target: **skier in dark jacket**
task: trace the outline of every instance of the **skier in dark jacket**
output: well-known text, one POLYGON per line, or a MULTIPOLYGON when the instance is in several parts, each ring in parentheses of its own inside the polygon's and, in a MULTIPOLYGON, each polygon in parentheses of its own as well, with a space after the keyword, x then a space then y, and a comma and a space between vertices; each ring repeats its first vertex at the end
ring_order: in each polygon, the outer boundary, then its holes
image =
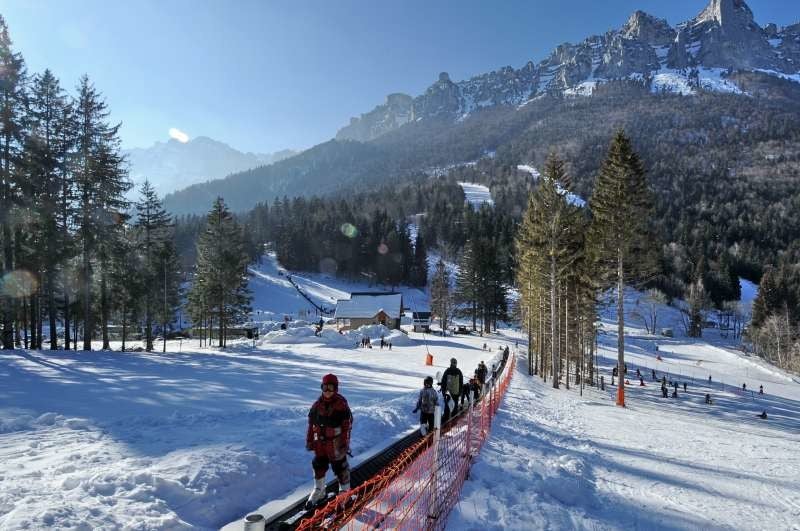
POLYGON ((456 358, 451 358, 450 363, 450 367, 444 371, 440 384, 445 403, 445 411, 443 421, 446 421, 450 416, 451 412, 448 401, 448 397, 452 397, 453 403, 453 414, 458 406, 460 394, 464 385, 462 372, 457 367, 457 362, 456 358))
POLYGON ((481 361, 476 369, 475 374, 477 375, 478 381, 481 387, 481 394, 483 391, 483 387, 485 384, 488 373, 488 369, 484 362, 485 361, 481 361))
POLYGON ((434 430, 434 417, 435 409, 438 404, 438 394, 433 388, 433 378, 429 376, 424 379, 424 387, 420 391, 417 403, 413 413, 420 411, 420 418, 421 432, 423 435, 434 430))
POLYGON ((322 393, 309 410, 306 449, 315 453, 312 462, 315 480, 315 486, 308 498, 307 507, 312 507, 324 499, 325 493, 325 478, 329 464, 338 478, 341 492, 350 490, 350 472, 347 456, 350 450, 349 446, 353 419, 351 411, 345 398, 338 393, 338 378, 332 374, 328 374, 323 377, 321 387, 322 393))

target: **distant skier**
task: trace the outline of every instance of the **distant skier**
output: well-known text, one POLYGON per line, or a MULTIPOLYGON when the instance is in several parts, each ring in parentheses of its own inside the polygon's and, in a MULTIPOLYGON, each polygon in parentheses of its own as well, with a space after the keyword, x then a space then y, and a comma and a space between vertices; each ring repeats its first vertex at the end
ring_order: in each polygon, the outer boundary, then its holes
POLYGON ((451 358, 450 362, 450 366, 443 374, 440 384, 443 397, 445 401, 445 411, 443 421, 446 421, 458 406, 461 391, 464 384, 463 379, 463 373, 457 367, 457 358, 451 358), (449 405, 448 397, 452 397, 453 403, 452 413, 449 405))
POLYGON ((759 394, 761 395, 765 394, 763 392, 763 385, 760 385, 759 388, 759 394))
POLYGON ((685 381, 683 384, 684 392, 687 392, 687 384, 685 381))
POLYGON ((420 391, 417 403, 413 413, 420 411, 420 430, 423 435, 434 430, 434 417, 435 409, 438 404, 438 394, 433 388, 433 378, 429 376, 424 379, 424 387, 420 391))
POLYGON ((708 378, 708 383, 711 384, 712 382, 712 377, 710 374, 708 378))
POLYGON ((656 372, 653 368, 652 371, 652 378, 654 381, 658 379, 657 378, 656 372))
POLYGON ((470 380, 468 385, 469 387, 468 392, 471 392, 472 396, 471 399, 474 405, 479 400, 481 391, 481 386, 479 382, 477 371, 474 376, 470 380))
POLYGON ((743 383, 742 386, 742 391, 746 391, 746 383, 743 383))
POLYGON ((762 419, 766 419, 768 418, 767 414, 765 410, 763 410, 761 414, 757 415, 758 417, 762 419))
POLYGON ((481 387, 481 393, 483 392, 483 388, 486 382, 487 375, 488 373, 488 369, 483 360, 479 363, 475 372, 478 378, 479 383, 481 387))
POLYGON ((345 398, 338 393, 338 378, 332 374, 328 374, 323 377, 321 385, 322 394, 313 404, 308 415, 308 425, 306 441, 306 449, 315 453, 312 462, 315 480, 315 485, 305 505, 310 509, 325 498, 325 477, 329 465, 338 478, 341 492, 350 490, 350 472, 347 456, 350 450, 349 445, 353 419, 351 411, 345 398))
POLYGON ((708 393, 706 393, 705 398, 705 403, 708 404, 713 404, 713 400, 711 399, 711 395, 708 393))

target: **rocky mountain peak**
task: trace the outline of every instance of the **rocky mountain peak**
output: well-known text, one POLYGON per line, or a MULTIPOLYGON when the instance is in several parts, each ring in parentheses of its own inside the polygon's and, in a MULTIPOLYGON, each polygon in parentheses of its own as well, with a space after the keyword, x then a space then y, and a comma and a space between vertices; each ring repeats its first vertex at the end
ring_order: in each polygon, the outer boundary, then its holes
POLYGON ((753 13, 744 0, 711 0, 708 5, 694 20, 695 25, 713 21, 723 27, 728 26, 747 27, 753 23, 753 13))
POLYGON ((745 0, 707 0, 708 4, 696 17, 674 27, 665 20, 639 10, 635 11, 621 28, 589 37, 578 43, 566 43, 556 46, 550 54, 538 63, 529 62, 518 69, 506 67, 454 83, 445 71, 421 94, 413 98, 391 94, 385 103, 355 119, 337 133, 337 139, 371 140, 407 123, 435 119, 467 120, 476 110, 501 105, 521 108, 529 101, 546 94, 570 97, 591 95, 597 86, 615 80, 628 80, 640 83, 654 92, 672 91, 690 95, 702 90, 741 92, 735 81, 727 79, 731 73, 738 70, 768 72, 800 81, 800 24, 783 28, 772 25, 760 28, 745 0))
POLYGON ((675 39, 675 30, 668 23, 665 19, 660 19, 637 9, 629 18, 625 25, 621 28, 620 33, 624 38, 631 39, 637 39, 653 46, 664 46, 669 44, 675 39))

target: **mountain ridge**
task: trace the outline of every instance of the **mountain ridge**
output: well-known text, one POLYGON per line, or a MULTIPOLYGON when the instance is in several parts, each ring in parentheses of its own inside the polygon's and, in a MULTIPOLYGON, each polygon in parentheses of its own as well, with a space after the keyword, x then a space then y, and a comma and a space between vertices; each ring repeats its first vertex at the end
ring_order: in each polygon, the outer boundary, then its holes
POLYGON ((268 154, 262 153, 242 152, 223 142, 218 141, 206 136, 198 136, 184 143, 177 140, 157 141, 149 148, 133 148, 122 151, 130 165, 129 174, 134 184, 132 192, 135 197, 141 184, 147 179, 154 187, 158 195, 162 196, 187 186, 223 178, 229 175, 257 167, 268 165, 296 154, 294 150, 284 150, 268 154))
POLYGON ((445 71, 423 94, 416 97, 400 93, 389 94, 385 103, 355 118, 337 132, 336 139, 370 141, 410 122, 444 115, 459 120, 479 109, 497 105, 519 106, 542 94, 557 93, 570 96, 590 95, 598 84, 619 79, 642 79, 655 91, 672 91, 689 94, 700 88, 730 92, 741 92, 740 88, 725 78, 735 70, 761 71, 786 76, 800 82, 800 23, 780 28, 770 23, 763 29, 754 21, 753 13, 743 0, 712 0, 696 17, 673 27, 665 20, 637 9, 620 29, 588 37, 578 44, 566 43, 558 45, 548 57, 536 64, 530 61, 517 70, 509 66, 454 83, 445 71))

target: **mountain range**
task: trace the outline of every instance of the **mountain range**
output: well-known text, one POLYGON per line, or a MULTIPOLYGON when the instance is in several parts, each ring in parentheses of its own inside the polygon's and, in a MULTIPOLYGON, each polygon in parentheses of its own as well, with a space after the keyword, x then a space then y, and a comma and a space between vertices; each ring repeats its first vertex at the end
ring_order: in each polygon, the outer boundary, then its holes
POLYGON ((668 90, 690 95, 700 88, 738 93, 743 90, 726 75, 737 70, 760 71, 800 81, 800 23, 778 29, 774 23, 762 28, 754 20, 752 11, 743 0, 711 0, 710 4, 696 17, 673 28, 666 21, 640 11, 634 12, 620 29, 589 37, 577 44, 561 44, 545 59, 537 64, 529 62, 517 70, 509 66, 459 82, 453 82, 445 71, 424 93, 415 98, 401 93, 389 94, 384 104, 360 116, 338 131, 336 138, 363 141, 372 140, 409 122, 439 116, 462 119, 479 109, 500 105, 522 105, 543 94, 590 95, 598 84, 619 79, 643 80, 655 92, 668 90))
POLYGON ((260 166, 268 165, 296 154, 294 150, 284 150, 269 154, 241 152, 224 143, 200 135, 184 143, 174 139, 164 142, 157 142, 149 148, 136 148, 123 151, 130 165, 129 173, 134 184, 132 195, 137 196, 139 186, 147 178, 160 196, 193 184, 224 178, 229 175, 260 166))
MULTIPOLYGON (((473 161, 493 152, 511 165, 541 162, 547 149, 561 149, 565 154, 587 152, 593 155, 580 163, 588 175, 574 175, 578 186, 585 183, 614 127, 630 128, 632 134, 660 127, 668 138, 706 138, 708 142, 728 142, 724 134, 710 136, 708 123, 747 132, 749 122, 774 111, 790 114, 789 124, 800 118, 796 110, 800 100, 800 23, 781 28, 774 25, 758 26, 745 0, 712 0, 696 17, 677 25, 636 10, 621 28, 587 38, 577 44, 561 44, 540 63, 529 62, 517 70, 509 66, 456 83, 444 72, 422 95, 390 94, 385 103, 351 121, 331 140, 270 166, 248 170, 219 180, 198 184, 165 197, 166 208, 177 214, 206 212, 214 198, 221 194, 236 212, 277 197, 333 193, 359 187, 369 187, 431 172, 435 168, 473 161), (669 122, 645 123, 663 110, 671 113, 669 122), (588 120, 565 110, 583 107, 588 120), (570 115, 574 121, 562 124, 561 115, 570 115), (731 118, 731 108, 746 115, 731 118), (572 127, 571 138, 561 134, 572 127), (509 153, 526 158, 507 159, 509 153), (634 115, 632 109, 644 110, 644 114, 634 115)), ((748 144, 754 137, 744 136, 741 141, 748 144)))

